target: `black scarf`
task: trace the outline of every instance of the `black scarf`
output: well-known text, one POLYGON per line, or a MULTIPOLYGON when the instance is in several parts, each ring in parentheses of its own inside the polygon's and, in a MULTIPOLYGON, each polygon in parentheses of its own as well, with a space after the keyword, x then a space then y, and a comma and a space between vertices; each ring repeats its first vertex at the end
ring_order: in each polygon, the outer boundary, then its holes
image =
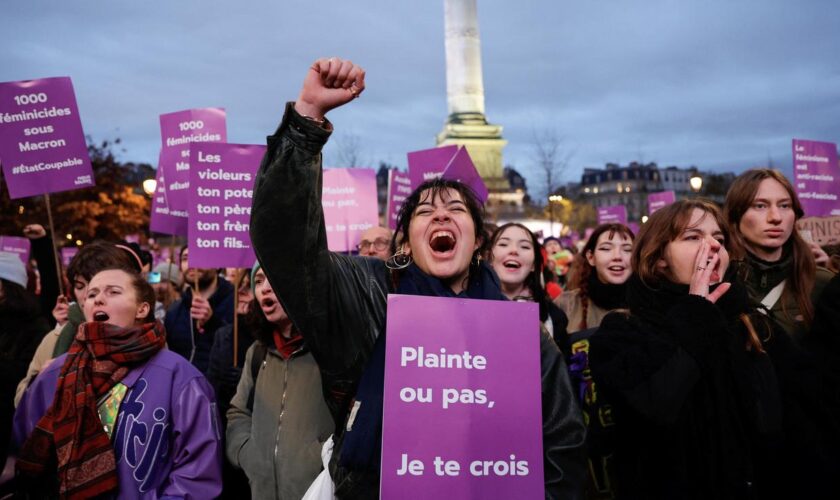
POLYGON ((607 284, 602 282, 597 276, 597 272, 593 269, 589 274, 588 281, 587 295, 597 306, 605 310, 612 310, 624 308, 626 305, 626 293, 627 287, 626 282, 621 284, 607 284))
POLYGON ((793 260, 793 255, 789 245, 785 245, 780 259, 774 262, 767 261, 759 258, 748 251, 744 260, 739 263, 741 267, 738 274, 743 277, 746 284, 752 295, 760 299, 767 295, 768 292, 785 279, 790 276, 792 270, 793 260))
MULTIPOLYGON (((378 475, 381 461, 382 417, 383 405, 386 343, 384 332, 376 341, 370 358, 360 380, 354 403, 359 405, 351 429, 345 431, 339 461, 341 466, 351 469, 362 469, 378 475)), ((480 263, 472 266, 467 285, 460 293, 455 294, 450 287, 439 279, 426 274, 413 263, 408 267, 400 278, 396 293, 410 295, 496 300, 508 300, 501 292, 497 276, 486 263, 480 263)))

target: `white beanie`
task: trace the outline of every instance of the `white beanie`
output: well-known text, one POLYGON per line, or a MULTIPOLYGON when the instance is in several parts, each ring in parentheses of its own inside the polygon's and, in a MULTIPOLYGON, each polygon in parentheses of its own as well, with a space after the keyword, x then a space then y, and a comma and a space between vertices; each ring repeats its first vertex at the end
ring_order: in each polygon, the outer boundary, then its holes
POLYGON ((17 254, 9 252, 0 252, 0 279, 4 279, 11 282, 19 284, 21 287, 26 288, 28 281, 26 270, 24 265, 20 258, 17 254))

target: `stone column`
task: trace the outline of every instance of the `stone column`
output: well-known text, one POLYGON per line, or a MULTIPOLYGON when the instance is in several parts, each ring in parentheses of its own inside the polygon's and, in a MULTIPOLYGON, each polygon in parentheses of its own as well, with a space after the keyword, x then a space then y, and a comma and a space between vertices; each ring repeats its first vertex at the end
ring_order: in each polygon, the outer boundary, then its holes
POLYGON ((444 0, 447 95, 449 114, 484 113, 485 109, 481 62, 480 43, 477 14, 476 0, 444 0))

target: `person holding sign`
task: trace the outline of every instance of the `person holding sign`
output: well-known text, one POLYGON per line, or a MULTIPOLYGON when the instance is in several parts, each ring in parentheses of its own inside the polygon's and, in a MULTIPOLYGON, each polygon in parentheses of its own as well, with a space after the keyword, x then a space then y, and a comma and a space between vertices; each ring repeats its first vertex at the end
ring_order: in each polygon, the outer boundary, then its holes
MULTIPOLYGON (((336 422, 335 446, 329 468, 339 498, 377 498, 379 489, 387 293, 498 300, 505 300, 493 270, 479 259, 482 242, 482 208, 471 189, 457 181, 439 179, 422 184, 404 202, 391 245, 392 255, 387 263, 374 259, 362 259, 328 252, 321 200, 321 151, 333 128, 324 114, 357 98, 365 89, 365 71, 349 61, 334 58, 317 60, 307 73, 299 99, 287 105, 285 115, 276 133, 268 139, 268 149, 256 181, 251 221, 251 237, 257 257, 290 319, 302 334, 320 367, 326 400, 336 422), (283 221, 283 231, 277 231, 277 221, 283 221)), ((586 430, 570 386, 563 358, 549 334, 544 332, 510 332, 512 337, 498 341, 513 342, 520 335, 540 335, 545 497, 549 498, 578 498, 584 475, 583 445, 586 430)))
POLYGON ((88 285, 83 307, 87 321, 80 327, 71 348, 40 374, 25 394, 15 415, 14 438, 20 449, 16 465, 24 488, 34 498, 86 498, 115 496, 122 499, 145 498, 214 498, 221 492, 221 444, 217 410, 212 387, 190 363, 166 348, 165 333, 160 322, 154 320, 154 291, 141 275, 121 269, 107 269, 96 274, 88 285))
POLYGON ((725 201, 724 212, 733 233, 733 254, 740 279, 746 283, 752 299, 760 304, 764 311, 798 342, 802 341, 812 322, 814 307, 823 289, 833 276, 830 271, 816 265, 815 256, 827 260, 824 253, 816 243, 806 242, 796 229, 795 222, 805 215, 800 201, 791 183, 780 172, 770 169, 753 169, 740 174, 731 185, 725 201))

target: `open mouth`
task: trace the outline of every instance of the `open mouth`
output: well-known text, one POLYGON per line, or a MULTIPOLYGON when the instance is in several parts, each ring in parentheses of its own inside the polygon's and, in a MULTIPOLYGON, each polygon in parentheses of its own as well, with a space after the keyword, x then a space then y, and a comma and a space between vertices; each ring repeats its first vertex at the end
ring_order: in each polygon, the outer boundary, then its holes
POLYGON ((456 244, 456 240, 454 234, 449 231, 444 230, 432 233, 429 244, 433 251, 439 253, 445 253, 453 250, 456 244))
POLYGON ((609 266, 607 269, 612 272, 620 273, 625 271, 626 267, 618 265, 612 265, 614 266, 609 266))
POLYGON ((271 298, 265 298, 260 301, 261 306, 266 309, 268 309, 272 307, 276 304, 275 300, 271 298))
MULTIPOLYGON (((720 267, 721 263, 719 258, 717 264, 713 269, 710 275, 710 283, 715 283, 720 282, 721 278, 720 277, 720 267)), ((706 266, 711 265, 711 259, 707 259, 706 266)))
POLYGON ((97 322, 107 322, 110 318, 108 314, 103 311, 98 311, 93 314, 93 320, 97 322))
POLYGON ((522 266, 519 262, 511 260, 508 260, 503 262, 503 266, 508 269, 518 269, 522 266))

